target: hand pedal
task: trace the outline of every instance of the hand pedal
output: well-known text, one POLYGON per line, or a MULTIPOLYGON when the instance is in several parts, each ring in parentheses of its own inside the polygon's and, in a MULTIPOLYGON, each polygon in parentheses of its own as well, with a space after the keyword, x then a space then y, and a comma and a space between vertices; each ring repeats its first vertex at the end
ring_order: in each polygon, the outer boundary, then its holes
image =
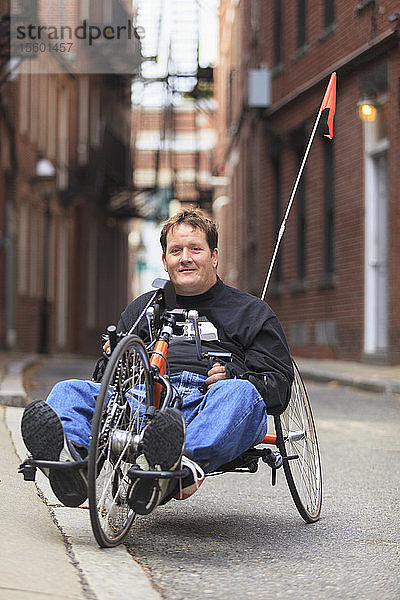
POLYGON ((25 481, 35 481, 36 471, 36 467, 30 464, 25 461, 25 462, 20 465, 19 468, 18 473, 22 473, 25 481))
POLYGON ((262 459, 264 463, 268 464, 271 468, 276 470, 277 469, 281 467, 283 463, 283 459, 280 452, 277 450, 274 451, 269 448, 266 448, 264 453, 263 454, 262 459))
POLYGON ((272 471, 272 486, 276 486, 276 473, 277 469, 281 467, 283 463, 283 458, 280 452, 276 450, 274 451, 269 448, 266 448, 263 454, 262 458, 263 462, 267 464, 271 467, 272 471))

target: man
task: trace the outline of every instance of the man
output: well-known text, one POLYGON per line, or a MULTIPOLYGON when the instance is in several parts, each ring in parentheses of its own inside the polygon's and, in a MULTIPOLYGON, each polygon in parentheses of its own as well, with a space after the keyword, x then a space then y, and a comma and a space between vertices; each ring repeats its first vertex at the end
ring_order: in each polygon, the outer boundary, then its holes
MULTIPOLYGON (((181 412, 171 409, 158 412, 143 431, 143 454, 136 460, 141 468, 174 469, 191 462, 194 473, 211 472, 234 459, 247 449, 263 440, 266 433, 267 413, 280 413, 289 401, 293 372, 290 355, 281 325, 269 306, 258 298, 224 284, 217 275, 218 255, 218 235, 216 225, 197 209, 182 211, 168 220, 161 233, 162 258, 164 267, 175 287, 177 308, 197 309, 200 317, 200 328, 204 351, 217 350, 231 352, 232 362, 211 364, 197 358, 194 340, 190 335, 172 337, 168 353, 170 379, 182 399, 181 412), (157 448, 157 456, 150 448, 157 448)), ((25 443, 34 458, 53 460, 75 460, 88 449, 91 422, 99 383, 71 380, 55 385, 46 402, 27 405, 22 422, 22 432, 25 443)), ((86 497, 86 486, 83 472, 49 471, 50 483, 58 498, 66 505, 79 505, 86 497)), ((147 514, 167 496, 171 496, 171 491, 151 480, 141 479, 133 483, 131 494, 132 506, 136 512, 147 514)), ((129 331, 140 315, 151 294, 147 292, 129 304, 122 314, 118 327, 118 331, 129 331)), ((142 317, 134 331, 145 340, 149 335, 146 318, 142 317)))

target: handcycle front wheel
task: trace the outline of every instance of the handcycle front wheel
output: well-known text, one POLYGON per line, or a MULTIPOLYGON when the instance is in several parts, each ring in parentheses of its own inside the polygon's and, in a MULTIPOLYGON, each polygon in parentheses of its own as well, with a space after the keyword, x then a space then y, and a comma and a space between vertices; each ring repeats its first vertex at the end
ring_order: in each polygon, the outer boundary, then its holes
POLYGON ((142 340, 135 335, 127 335, 118 343, 109 360, 102 379, 92 423, 88 462, 88 492, 90 516, 93 533, 100 547, 112 547, 121 543, 129 531, 135 517, 135 513, 128 504, 128 494, 131 481, 127 474, 136 457, 134 453, 135 439, 144 427, 145 412, 152 400, 149 359, 142 340), (135 399, 133 411, 132 398, 135 399))
POLYGON ((308 523, 312 523, 318 520, 320 516, 322 500, 322 478, 320 457, 316 430, 310 404, 305 386, 297 366, 294 362, 294 379, 289 403, 285 411, 280 415, 274 417, 278 448, 283 458, 283 467, 290 492, 300 515, 308 523))

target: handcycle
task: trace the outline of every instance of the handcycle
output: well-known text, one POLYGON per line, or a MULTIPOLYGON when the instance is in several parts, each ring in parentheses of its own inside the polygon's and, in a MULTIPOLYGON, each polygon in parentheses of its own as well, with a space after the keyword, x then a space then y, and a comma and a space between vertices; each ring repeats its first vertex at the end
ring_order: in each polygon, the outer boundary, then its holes
MULTIPOLYGON (((174 390, 167 374, 167 352, 171 336, 180 334, 184 328, 192 329, 198 359, 219 362, 230 359, 227 352, 203 352, 197 312, 167 307, 174 306, 172 283, 158 279, 152 284, 156 289, 136 322, 128 333, 117 333, 115 326, 108 327, 107 336, 111 351, 101 381, 92 423, 89 453, 85 460, 72 463, 40 461, 29 458, 20 467, 26 479, 33 479, 36 467, 67 468, 87 468, 89 511, 94 536, 100 547, 113 547, 124 541, 137 515, 131 507, 132 482, 138 478, 175 479, 178 483, 191 474, 187 467, 172 471, 140 470, 135 461, 141 449, 141 432, 157 411, 170 407, 179 408, 181 400, 174 390), (132 333, 139 321, 145 314, 150 332, 150 343, 146 346, 142 339, 132 333)), ((293 362, 294 378, 289 402, 285 412, 273 417, 275 432, 267 434, 262 443, 249 449, 233 461, 219 467, 216 472, 207 473, 206 477, 231 472, 256 473, 260 460, 272 469, 272 486, 276 483, 277 469, 283 468, 291 495, 299 513, 307 524, 319 520, 322 500, 322 483, 320 458, 316 430, 306 389, 297 366, 293 362)))

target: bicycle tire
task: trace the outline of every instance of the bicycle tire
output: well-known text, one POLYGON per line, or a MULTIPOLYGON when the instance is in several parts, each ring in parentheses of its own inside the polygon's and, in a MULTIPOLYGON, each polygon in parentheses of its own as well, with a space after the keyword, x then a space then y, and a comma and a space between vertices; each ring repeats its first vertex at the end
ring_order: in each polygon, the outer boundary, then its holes
POLYGON ((320 517, 322 502, 322 475, 320 455, 316 429, 306 388, 297 365, 293 362, 294 372, 294 379, 289 403, 285 411, 280 415, 274 417, 278 448, 283 458, 283 466, 289 490, 299 513, 306 523, 316 522, 320 517), (294 456, 298 457, 289 460, 285 459, 294 456))
POLYGON ((146 349, 141 339, 133 335, 127 335, 118 343, 109 360, 102 379, 92 423, 88 462, 88 492, 90 516, 93 533, 100 547, 112 547, 121 543, 129 531, 136 515, 127 502, 127 494, 130 482, 127 472, 136 458, 132 453, 131 436, 139 434, 144 425, 144 413, 153 400, 149 374, 150 366, 146 349), (139 401, 138 409, 133 412, 128 397, 133 393, 139 401))

